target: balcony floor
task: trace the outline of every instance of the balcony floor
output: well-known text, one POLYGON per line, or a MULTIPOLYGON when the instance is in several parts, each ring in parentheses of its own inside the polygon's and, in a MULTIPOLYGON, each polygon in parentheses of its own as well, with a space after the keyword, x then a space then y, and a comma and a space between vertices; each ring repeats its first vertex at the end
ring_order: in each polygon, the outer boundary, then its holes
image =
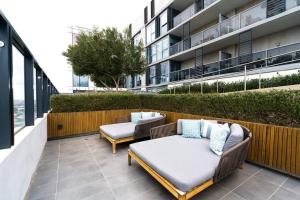
MULTIPOLYGON (((138 199, 149 200, 169 200, 176 199, 146 172, 133 161, 131 166, 127 166, 127 152, 128 144, 122 144, 117 147, 117 154, 112 156, 111 146, 106 140, 100 140, 98 135, 92 135, 80 137, 51 141, 47 142, 46 146, 38 167, 34 176, 29 190, 26 199, 34 200, 43 199, 71 200, 80 199, 90 200, 94 199, 117 200, 138 199)), ((273 199, 279 200, 300 199, 300 180, 295 179, 287 176, 246 163, 243 170, 238 170, 228 178, 202 192, 194 197, 193 200, 219 199, 230 200, 258 200, 273 199)))

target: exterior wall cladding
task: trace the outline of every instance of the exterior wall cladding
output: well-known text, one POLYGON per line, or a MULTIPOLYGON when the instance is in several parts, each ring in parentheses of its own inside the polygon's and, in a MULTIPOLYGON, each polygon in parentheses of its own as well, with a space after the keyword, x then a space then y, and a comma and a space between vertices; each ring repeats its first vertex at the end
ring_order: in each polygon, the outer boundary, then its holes
POLYGON ((218 77, 220 81, 220 74, 235 74, 246 66, 247 71, 262 67, 266 72, 274 66, 282 66, 281 71, 288 70, 290 65, 300 61, 300 20, 300 0, 184 0, 152 0, 141 13, 147 8, 147 16, 141 15, 132 25, 133 40, 136 44, 141 40, 145 47, 145 54, 148 66, 145 74, 127 78, 127 88, 134 91, 158 91, 171 85, 204 81, 209 78, 210 82, 218 77))

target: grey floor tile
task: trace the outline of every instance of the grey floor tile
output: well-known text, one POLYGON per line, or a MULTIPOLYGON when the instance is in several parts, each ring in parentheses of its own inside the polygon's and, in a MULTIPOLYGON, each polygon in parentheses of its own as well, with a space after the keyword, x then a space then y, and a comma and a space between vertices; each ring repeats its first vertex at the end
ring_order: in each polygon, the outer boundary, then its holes
POLYGON ((218 184, 214 185, 213 185, 199 193, 191 199, 194 200, 214 200, 219 199, 225 195, 230 192, 230 190, 221 186, 218 184))
POLYGON ((239 170, 242 171, 244 173, 249 175, 250 176, 258 172, 258 171, 262 168, 256 165, 251 164, 247 162, 246 161, 243 165, 243 168, 239 170))
POLYGON ((92 195, 88 197, 83 199, 84 200, 102 200, 100 199, 107 200, 115 200, 115 199, 112 192, 99 192, 101 193, 92 194, 92 195))
POLYGON ((56 190, 56 183, 52 183, 48 184, 45 184, 41 186, 37 186, 33 187, 30 188, 27 195, 28 199, 32 200, 43 199, 45 197, 49 197, 49 198, 55 194, 56 190))
POLYGON ((272 184, 281 185, 287 178, 288 177, 280 173, 273 171, 265 169, 263 169, 254 176, 256 177, 272 184))
POLYGON ((139 168, 135 169, 137 170, 126 172, 128 173, 120 173, 113 176, 107 177, 106 178, 106 179, 112 188, 113 189, 117 188, 124 185, 128 184, 143 178, 148 175, 146 173, 143 169, 139 168))
POLYGON ((35 174, 31 181, 31 185, 32 187, 36 187, 45 185, 50 184, 56 184, 57 180, 57 174, 49 174, 46 173, 42 174, 38 174, 40 175, 35 174))
MULTIPOLYGON (((46 146, 28 192, 27 199, 34 200, 45 199, 43 200, 62 199, 75 199, 92 200, 96 199, 115 200, 175 200, 173 196, 142 168, 137 163, 133 161, 130 167, 127 163, 127 155, 129 143, 118 145, 116 154, 112 154, 111 149, 111 144, 105 140, 99 138, 99 134, 93 135, 47 142, 46 146)), ((238 200, 267 199, 273 193, 272 199, 293 199, 298 198, 300 187, 300 181, 296 179, 290 178, 285 182, 280 190, 276 190, 281 183, 286 180, 285 176, 265 169, 261 171, 260 167, 245 162, 243 170, 238 170, 218 184, 214 185, 195 196, 192 200, 213 200, 217 199, 234 200, 238 200), (252 177, 256 172, 256 177, 252 177)))
POLYGON ((278 187, 278 186, 262 180, 263 179, 255 178, 257 177, 253 177, 236 189, 233 191, 242 197, 248 200, 264 200, 271 196, 271 195, 278 187))
POLYGON ((100 172, 99 167, 95 164, 91 164, 93 165, 88 165, 84 166, 66 169, 66 168, 63 170, 59 170, 58 176, 60 181, 64 179, 70 178, 71 177, 84 175, 92 173, 100 172))
POLYGON ((237 194, 233 192, 229 192, 231 193, 226 194, 224 197, 220 198, 220 200, 246 200, 246 199, 237 194))
POLYGON ((29 198, 31 197, 26 197, 25 200, 55 200, 55 194, 51 194, 49 195, 43 195, 42 197, 36 198, 33 197, 29 198))
POLYGON ((75 189, 66 190, 57 193, 57 200, 64 200, 68 199, 73 200, 77 200, 86 198, 90 197, 94 194, 98 193, 99 192, 110 192, 110 190, 105 181, 104 180, 100 180, 95 182, 94 182, 83 185, 82 185, 79 187, 73 188, 75 189))
POLYGON ((299 194, 300 194, 300 179, 296 179, 296 178, 289 177, 287 181, 284 183, 282 187, 285 189, 290 190, 288 191, 292 191, 299 194))
POLYGON ((123 185, 120 187, 113 189, 116 199, 121 200, 130 200, 135 198, 141 195, 141 194, 145 194, 146 192, 151 190, 155 188, 156 187, 161 187, 155 180, 150 177, 146 177, 135 181, 128 184, 123 185))
POLYGON ((271 198, 271 200, 298 200, 300 199, 300 195, 296 193, 289 191, 283 188, 280 188, 271 198))
POLYGON ((104 179, 103 175, 98 171, 97 171, 93 173, 85 174, 85 173, 80 175, 72 176, 68 178, 66 178, 58 182, 58 192, 61 192, 66 190, 78 188, 89 183, 91 183, 99 181, 104 179))
POLYGON ((249 178, 249 175, 242 172, 243 171, 238 169, 230 175, 224 179, 219 183, 222 187, 232 190, 239 186, 240 185, 249 178))
POLYGON ((144 193, 142 193, 133 198, 133 200, 165 200, 176 200, 176 198, 164 188, 162 186, 161 188, 157 188, 147 191, 144 193))

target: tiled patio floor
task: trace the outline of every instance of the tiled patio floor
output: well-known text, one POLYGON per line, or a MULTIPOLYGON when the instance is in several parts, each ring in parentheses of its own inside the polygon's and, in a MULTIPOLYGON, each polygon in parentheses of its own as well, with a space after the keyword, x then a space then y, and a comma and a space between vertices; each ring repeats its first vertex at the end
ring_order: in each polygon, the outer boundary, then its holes
MULTIPOLYGON (((27 199, 33 200, 42 199, 68 199, 72 200, 81 199, 89 200, 94 199, 113 200, 125 200, 129 199, 138 200, 170 200, 175 199, 165 189, 133 161, 132 166, 127 166, 127 152, 128 144, 120 145, 118 147, 116 156, 111 154, 111 146, 106 140, 100 140, 98 135, 80 137, 51 141, 47 143, 38 168, 34 177, 27 195, 27 199)), ((230 200, 258 200, 273 199, 279 200, 300 199, 300 180, 296 179, 246 163, 243 170, 238 170, 233 175, 195 196, 193 200, 207 199, 214 200, 219 199, 230 200)))

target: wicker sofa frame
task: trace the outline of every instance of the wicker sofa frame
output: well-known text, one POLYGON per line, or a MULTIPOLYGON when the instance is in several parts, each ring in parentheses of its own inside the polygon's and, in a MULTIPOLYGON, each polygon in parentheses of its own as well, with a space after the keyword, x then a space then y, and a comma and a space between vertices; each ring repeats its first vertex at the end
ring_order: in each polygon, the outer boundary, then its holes
MULTIPOLYGON (((135 126, 135 130, 133 136, 116 139, 115 139, 111 137, 100 129, 100 138, 104 138, 108 140, 112 145, 112 153, 115 154, 116 152, 116 145, 122 143, 132 141, 139 139, 150 137, 150 129, 159 126, 164 125, 166 120, 166 115, 161 113, 161 116, 162 114, 163 118, 158 119, 148 122, 138 124, 135 126)), ((115 123, 121 123, 130 122, 131 117, 129 115, 123 117, 119 117, 115 119, 115 123)))
MULTIPOLYGON (((242 168, 242 166, 246 158, 250 142, 252 135, 249 129, 245 127, 241 126, 244 132, 244 140, 240 143, 232 147, 228 150, 223 153, 220 159, 220 161, 216 170, 213 178, 207 181, 187 192, 183 192, 178 189, 171 183, 163 177, 158 174, 155 170, 148 165, 138 156, 129 149, 128 152, 128 165, 131 165, 131 160, 133 159, 142 167, 161 184, 174 196, 179 200, 187 200, 191 198, 200 192, 212 185, 218 182, 229 175, 233 172, 238 168, 242 168)), ((171 136, 177 134, 177 123, 171 123, 165 125, 154 128, 151 129, 151 139, 154 139, 158 138, 171 136)), ((217 123, 223 123, 222 121, 217 123)))

